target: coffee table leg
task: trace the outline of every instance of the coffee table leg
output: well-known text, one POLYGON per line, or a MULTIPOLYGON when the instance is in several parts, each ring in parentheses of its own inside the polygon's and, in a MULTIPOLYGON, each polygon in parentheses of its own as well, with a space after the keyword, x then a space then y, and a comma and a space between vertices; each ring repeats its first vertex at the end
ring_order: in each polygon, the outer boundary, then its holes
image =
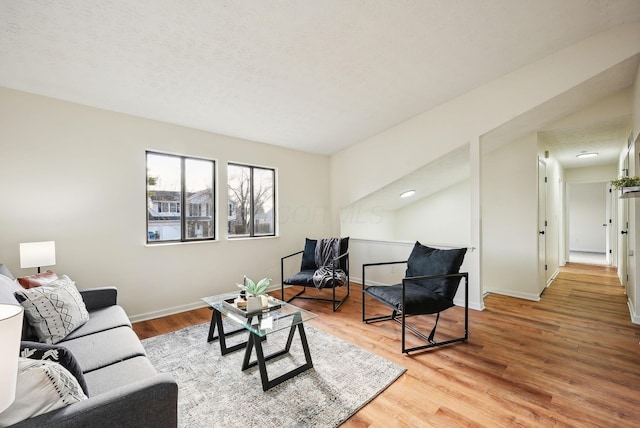
POLYGON ((269 355, 265 356, 263 351, 262 344, 266 337, 261 337, 253 333, 250 334, 243 361, 242 368, 243 371, 258 364, 262 382, 263 392, 313 367, 311 356, 303 324, 300 323, 291 327, 286 345, 284 349, 269 355), (288 353, 291 345, 296 328, 298 329, 305 357, 305 364, 291 370, 272 380, 269 380, 266 365, 267 361, 288 353), (251 362, 250 359, 254 346, 256 350, 256 361, 251 362))
POLYGON ((212 308, 212 319, 211 319, 207 341, 211 342, 219 338, 221 355, 225 355, 232 352, 245 348, 248 342, 246 341, 236 345, 229 347, 226 346, 226 337, 246 331, 244 328, 242 328, 225 333, 222 320, 222 314, 214 308, 212 308), (218 330, 218 336, 215 335, 216 326, 218 330))

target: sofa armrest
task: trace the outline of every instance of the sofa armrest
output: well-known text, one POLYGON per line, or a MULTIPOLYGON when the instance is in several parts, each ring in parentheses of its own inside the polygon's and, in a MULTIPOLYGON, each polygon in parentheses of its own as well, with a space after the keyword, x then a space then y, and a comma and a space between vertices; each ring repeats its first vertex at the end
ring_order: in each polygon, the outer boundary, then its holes
POLYGON ((115 427, 134 428, 177 427, 177 411, 178 389, 177 384, 170 374, 165 373, 115 389, 88 399, 48 413, 24 420, 11 427, 20 428, 53 427, 76 428, 110 428, 115 427))
POLYGON ((82 297, 88 310, 93 310, 115 305, 117 304, 117 287, 101 287, 99 288, 94 288, 82 290, 79 290, 82 297))

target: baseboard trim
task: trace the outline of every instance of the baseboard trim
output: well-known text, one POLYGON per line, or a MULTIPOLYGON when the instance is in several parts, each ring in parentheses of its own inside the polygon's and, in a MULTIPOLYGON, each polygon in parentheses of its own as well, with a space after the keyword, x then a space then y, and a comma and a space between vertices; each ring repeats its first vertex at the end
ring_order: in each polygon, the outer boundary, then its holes
POLYGON ((640 324, 640 318, 636 312, 635 313, 634 307, 630 299, 628 299, 627 302, 632 323, 636 324, 640 324))
POLYGON ((208 306, 202 301, 187 304, 164 309, 131 316, 129 318, 132 323, 150 320, 180 313, 196 309, 198 309, 208 306))
MULTIPOLYGON (((129 316, 129 320, 133 323, 159 318, 193 310, 202 308, 208 306, 203 301, 199 300, 198 301, 186 304, 163 309, 161 310, 155 311, 129 316)), ((267 292, 280 291, 280 284, 273 284, 268 287, 267 292)))
POLYGON ((535 294, 515 292, 510 290, 492 289, 487 292, 494 294, 497 294, 529 300, 534 301, 540 301, 540 296, 535 294))

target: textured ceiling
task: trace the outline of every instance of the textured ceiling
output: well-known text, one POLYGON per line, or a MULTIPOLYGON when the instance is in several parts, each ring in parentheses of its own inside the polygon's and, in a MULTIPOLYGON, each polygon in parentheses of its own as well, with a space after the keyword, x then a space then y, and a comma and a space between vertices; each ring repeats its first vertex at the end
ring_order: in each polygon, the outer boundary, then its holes
POLYGON ((626 118, 620 119, 583 127, 540 132, 539 137, 553 153, 554 158, 558 159, 565 168, 578 168, 588 166, 617 164, 620 154, 629 135, 630 120, 626 118), (599 154, 596 158, 578 158, 577 154, 586 152, 599 154))
POLYGON ((640 20, 640 0, 420 0, 211 1, 141 0, 3 0, 0 4, 0 85, 38 94, 227 135, 328 155, 373 135, 489 81, 608 28, 640 20))

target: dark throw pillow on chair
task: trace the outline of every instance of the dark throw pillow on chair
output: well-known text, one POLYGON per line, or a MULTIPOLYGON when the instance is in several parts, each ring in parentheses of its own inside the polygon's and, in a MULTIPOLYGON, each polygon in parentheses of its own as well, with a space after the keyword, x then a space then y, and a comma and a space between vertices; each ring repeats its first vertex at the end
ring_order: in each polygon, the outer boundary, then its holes
MULTIPOLYGON (((459 273, 460 267, 464 260, 467 249, 463 248, 445 250, 433 248, 423 245, 417 240, 407 263, 406 277, 412 277, 430 275, 437 275, 459 273)), ((447 279, 442 277, 442 279, 415 281, 419 285, 427 287, 435 292, 452 300, 455 295, 460 279, 456 278, 447 279)))
MULTIPOLYGON (((318 268, 315 262, 315 249, 317 244, 317 240, 313 239, 306 238, 305 245, 302 256, 301 271, 310 270, 317 270, 318 268)), ((340 245, 340 256, 348 251, 349 237, 341 238, 340 245)), ((346 272, 347 272, 347 262, 346 258, 341 258, 339 268, 346 272)))
POLYGON ((305 245, 302 256, 301 271, 310 270, 314 270, 318 269, 315 262, 315 249, 317 241, 312 239, 306 238, 305 245))

